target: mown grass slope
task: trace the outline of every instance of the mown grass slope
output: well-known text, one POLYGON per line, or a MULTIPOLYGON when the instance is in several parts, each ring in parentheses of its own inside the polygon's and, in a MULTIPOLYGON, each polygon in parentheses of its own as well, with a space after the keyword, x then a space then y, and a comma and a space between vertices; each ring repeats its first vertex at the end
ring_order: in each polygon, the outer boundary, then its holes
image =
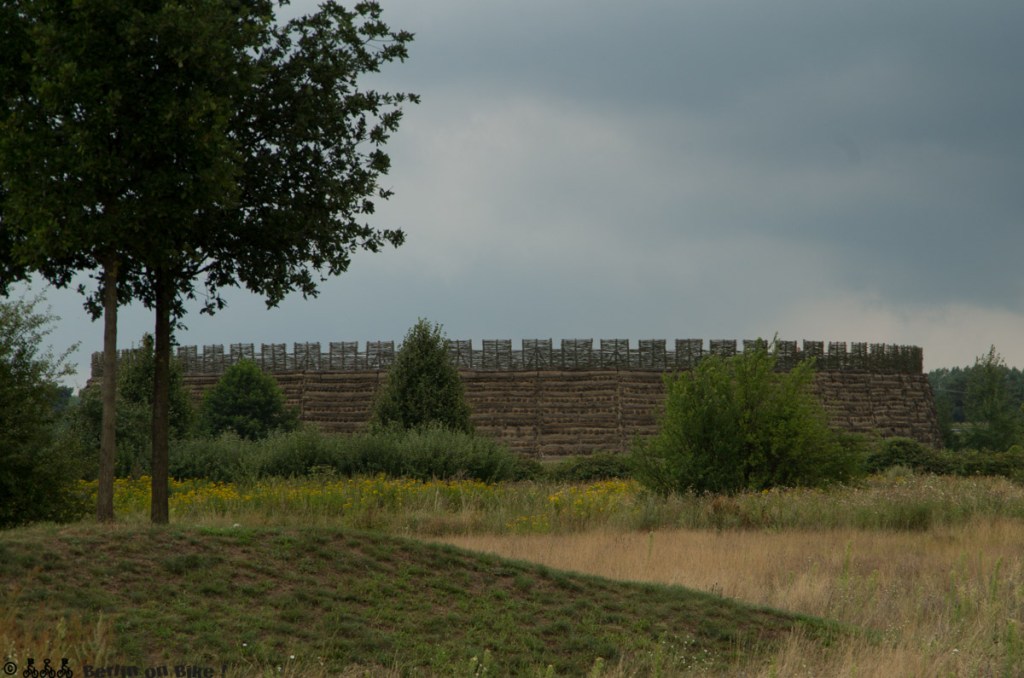
POLYGON ((23 654, 56 648, 72 654, 72 666, 115 664, 145 666, 173 663, 260 670, 282 666, 331 675, 359 667, 417 674, 448 674, 486 654, 497 674, 529 675, 539 673, 586 675, 600 656, 607 665, 622 661, 640 667, 655 657, 665 670, 677 671, 689 666, 726 669, 738 655, 768 651, 793 631, 827 639, 835 628, 819 620, 751 606, 682 588, 617 582, 381 534, 326 528, 220 528, 76 525, 39 526, 0 533, 0 631, 10 645, 35 643, 37 647, 14 647, 23 654))

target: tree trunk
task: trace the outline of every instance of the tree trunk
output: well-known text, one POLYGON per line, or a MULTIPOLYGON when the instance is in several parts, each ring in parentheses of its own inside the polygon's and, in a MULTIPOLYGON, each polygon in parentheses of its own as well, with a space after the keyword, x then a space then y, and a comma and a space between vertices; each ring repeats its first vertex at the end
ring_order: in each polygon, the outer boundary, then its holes
POLYGON ((117 324, 118 302, 117 293, 118 261, 115 256, 110 256, 104 263, 103 280, 103 305, 104 329, 103 352, 103 378, 101 384, 102 418, 96 516, 99 522, 112 522, 114 518, 113 491, 116 451, 116 428, 117 356, 117 324))
POLYGON ((155 332, 153 396, 152 405, 152 467, 151 522, 164 525, 169 522, 168 454, 169 450, 169 391, 171 326, 170 322, 171 300, 171 287, 168 283, 166 271, 159 268, 156 272, 155 291, 155 332))

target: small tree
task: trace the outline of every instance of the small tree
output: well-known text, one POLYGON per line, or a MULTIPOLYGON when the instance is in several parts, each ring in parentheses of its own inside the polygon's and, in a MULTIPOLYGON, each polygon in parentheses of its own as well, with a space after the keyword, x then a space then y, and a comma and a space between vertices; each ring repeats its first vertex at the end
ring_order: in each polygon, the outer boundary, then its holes
POLYGON ((469 407, 465 400, 461 378, 449 355, 448 343, 439 324, 432 325, 422 317, 408 332, 374 404, 372 424, 383 427, 396 426, 406 429, 435 425, 455 431, 472 432, 469 407))
POLYGON ((638 478, 649 487, 664 493, 689 491, 727 493, 781 486, 812 486, 849 479, 859 471, 861 460, 857 450, 829 428, 824 408, 809 389, 813 376, 813 364, 807 360, 788 372, 777 372, 775 358, 764 345, 734 357, 707 357, 696 369, 665 379, 668 393, 660 430, 654 438, 638 445, 634 456, 638 478))
POLYGON ((200 412, 200 426, 206 433, 217 435, 225 431, 233 431, 241 437, 252 440, 264 438, 273 430, 294 430, 297 425, 297 416, 294 410, 286 408, 283 393, 273 377, 266 374, 253 361, 243 360, 227 369, 219 381, 205 394, 200 412))
POLYGON ((972 424, 966 435, 966 445, 979 449, 1004 451, 1020 440, 1024 424, 1020 408, 1010 396, 1010 371, 995 347, 991 346, 986 354, 977 358, 973 368, 968 375, 964 403, 966 417, 972 424))
POLYGON ((57 356, 40 348, 56 317, 36 311, 37 300, 25 301, 0 301, 0 528, 41 520, 59 520, 78 517, 84 508, 74 495, 77 466, 53 444, 53 422, 60 395, 57 379, 71 374, 71 366, 65 363, 67 353, 57 356))

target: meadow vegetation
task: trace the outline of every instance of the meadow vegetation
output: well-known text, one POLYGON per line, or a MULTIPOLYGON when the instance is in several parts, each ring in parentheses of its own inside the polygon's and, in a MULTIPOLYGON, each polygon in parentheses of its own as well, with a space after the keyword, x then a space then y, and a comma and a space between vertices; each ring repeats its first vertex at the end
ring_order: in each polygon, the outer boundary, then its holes
MULTIPOLYGON (((51 379, 35 392, 30 443, 44 453, 0 451, 29 469, 2 488, 8 525, 55 520, 0 532, 0 655, 21 666, 28 656, 70 657, 76 666, 190 664, 221 667, 224 676, 445 675, 1014 676, 1024 664, 1024 448, 933 450, 908 439, 850 440, 821 429, 820 413, 803 398, 803 371, 789 382, 773 371, 767 353, 751 352, 751 363, 708 361, 706 372, 675 380, 659 438, 639 444, 632 455, 602 453, 551 463, 518 457, 497 443, 436 417, 405 426, 393 420, 354 436, 328 436, 313 428, 280 424, 262 408, 284 406, 275 396, 224 418, 247 424, 212 435, 208 417, 184 412, 170 455, 170 527, 149 525, 151 490, 144 444, 132 446, 147 392, 144 353, 121 372, 126 451, 114 489, 116 523, 105 526, 83 518, 96 501, 94 415, 88 393, 66 412, 59 412, 51 379), (839 457, 821 465, 823 450, 839 457)), ((246 403, 238 385, 216 406, 226 410, 246 403)), ((425 338, 441 336, 422 321, 425 338)))
MULTIPOLYGON (((1020 625, 1024 601, 1024 488, 1004 478, 940 477, 897 467, 854 486, 662 497, 630 479, 579 483, 343 478, 323 469, 301 478, 269 478, 241 484, 194 480, 174 482, 171 494, 171 529, 148 526, 148 478, 116 481, 117 525, 33 526, 7 532, 3 544, 4 609, 20 610, 0 620, 0 649, 10 657, 59 648, 81 658, 159 663, 167 653, 230 664, 239 672, 284 669, 292 675, 478 675, 485 662, 494 675, 835 675, 839 676, 1014 675, 1024 658, 1020 625), (484 558, 427 545, 432 540, 491 555, 484 558), (165 589, 175 603, 166 613, 152 597, 165 589), (622 581, 642 582, 668 588, 637 588, 622 581), (154 631, 166 623, 171 635, 154 631)), ((82 481, 78 491, 88 495, 95 485, 82 481)))
POLYGON ((1024 599, 1023 525, 1019 519, 995 519, 911 531, 852 528, 763 530, 723 530, 664 528, 648 532, 595 530, 562 535, 461 535, 445 537, 443 541, 465 548, 614 579, 686 586, 759 605, 823 617, 866 632, 844 635, 827 645, 799 633, 792 634, 763 661, 745 666, 743 676, 861 676, 880 677, 957 676, 1019 676, 1024 662, 1024 639, 1021 628, 1024 599))

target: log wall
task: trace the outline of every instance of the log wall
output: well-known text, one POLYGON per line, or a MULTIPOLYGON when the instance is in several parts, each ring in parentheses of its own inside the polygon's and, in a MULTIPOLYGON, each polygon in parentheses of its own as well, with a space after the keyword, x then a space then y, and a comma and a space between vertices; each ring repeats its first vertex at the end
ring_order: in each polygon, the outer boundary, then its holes
MULTIPOLYGON (((658 414, 666 394, 661 372, 601 370, 555 370, 519 371, 460 370, 476 430, 502 441, 515 451, 546 457, 583 454, 599 451, 626 451, 635 437, 656 433, 658 414)), ((941 443, 932 394, 926 375, 823 371, 815 374, 814 389, 838 429, 887 437, 900 436, 913 438, 934 447, 941 443)), ((384 371, 328 372, 273 372, 290 405, 298 408, 301 420, 316 424, 325 432, 350 433, 365 429, 374 395, 386 376, 384 371)), ((185 375, 185 384, 197 398, 220 378, 215 374, 185 375)))
MULTIPOLYGON (((505 442, 514 450, 544 457, 628 450, 635 437, 654 434, 665 393, 663 374, 692 368, 707 356, 735 356, 740 346, 736 340, 711 340, 706 346, 702 339, 642 340, 633 345, 623 339, 564 339, 557 346, 549 339, 522 340, 519 350, 508 340, 485 340, 477 350, 470 339, 448 342, 452 363, 460 370, 476 430, 505 442)), ((923 367, 923 352, 919 347, 884 344, 779 340, 773 346, 779 369, 787 369, 810 357, 816 365, 814 388, 836 428, 886 437, 905 436, 938 447, 940 439, 933 397, 923 367)), ((358 342, 330 342, 324 350, 319 343, 295 343, 289 352, 285 344, 238 344, 178 348, 176 357, 184 372, 186 384, 196 398, 217 381, 225 369, 243 359, 252 360, 277 379, 290 405, 299 409, 301 420, 317 424, 324 432, 351 433, 366 427, 373 398, 396 354, 395 342, 373 341, 361 352, 358 342)), ((101 354, 93 354, 93 381, 102 378, 101 354)), ((760 344, 758 340, 743 340, 744 352, 760 344)), ((131 358, 131 349, 121 357, 131 358)))

